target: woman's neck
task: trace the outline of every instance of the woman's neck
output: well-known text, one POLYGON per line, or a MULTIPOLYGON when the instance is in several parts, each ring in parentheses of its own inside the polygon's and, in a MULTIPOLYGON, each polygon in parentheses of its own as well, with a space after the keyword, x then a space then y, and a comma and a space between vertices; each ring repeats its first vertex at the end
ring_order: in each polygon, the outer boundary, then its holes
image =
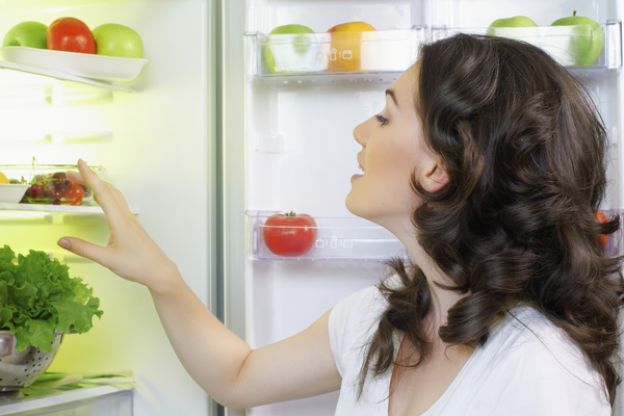
MULTIPOLYGON (((390 229, 404 245, 409 255, 412 262, 420 268, 426 277, 432 295, 431 310, 427 317, 429 333, 431 337, 432 342, 439 341, 438 329, 447 323, 448 311, 455 303, 467 295, 450 290, 443 289, 434 283, 439 283, 443 285, 453 286, 454 282, 445 274, 444 274, 432 259, 419 244, 414 233, 403 233, 390 229)), ((396 227, 400 230, 413 230, 413 225, 411 228, 405 227, 396 227)))

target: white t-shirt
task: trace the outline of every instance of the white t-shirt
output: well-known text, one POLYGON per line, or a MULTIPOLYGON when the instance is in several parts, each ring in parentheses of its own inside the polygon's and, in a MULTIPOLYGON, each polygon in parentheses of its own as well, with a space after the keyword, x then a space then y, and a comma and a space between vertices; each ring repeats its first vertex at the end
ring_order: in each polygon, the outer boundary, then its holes
MULTIPOLYGON (((611 409, 601 378, 571 339, 536 309, 526 306, 518 306, 511 311, 492 328, 487 343, 476 348, 456 377, 441 396, 423 415, 466 416, 528 416, 610 416, 611 409)), ((329 321, 330 344, 342 382, 335 416, 388 416, 388 394, 392 368, 379 377, 368 376, 361 399, 357 398, 359 376, 367 345, 377 328, 380 316, 387 306, 387 301, 375 286, 355 293, 339 302, 331 311, 329 321)), ((397 352, 399 344, 399 336, 394 339, 397 352)))

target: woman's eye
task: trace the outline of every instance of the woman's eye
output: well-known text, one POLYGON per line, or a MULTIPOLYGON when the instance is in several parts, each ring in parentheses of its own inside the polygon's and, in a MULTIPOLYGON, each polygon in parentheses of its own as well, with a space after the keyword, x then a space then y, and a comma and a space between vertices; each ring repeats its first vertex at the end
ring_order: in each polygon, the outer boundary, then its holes
POLYGON ((388 124, 389 120, 381 115, 376 115, 375 117, 379 122, 381 126, 388 124))

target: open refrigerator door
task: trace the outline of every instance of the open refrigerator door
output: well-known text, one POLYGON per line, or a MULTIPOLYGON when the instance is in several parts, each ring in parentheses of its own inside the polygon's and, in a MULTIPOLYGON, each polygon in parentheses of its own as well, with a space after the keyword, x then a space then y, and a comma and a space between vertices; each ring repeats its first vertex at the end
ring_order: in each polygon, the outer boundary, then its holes
MULTIPOLYGON (((357 171, 358 146, 353 137, 354 127, 384 108, 384 90, 418 58, 418 46, 460 32, 486 34, 493 20, 519 15, 531 17, 539 26, 517 30, 499 30, 495 35, 521 39, 541 47, 579 78, 595 101, 607 127, 610 142, 607 195, 602 208, 616 212, 623 204, 624 193, 622 187, 624 84, 622 73, 622 3, 615 0, 563 0, 558 2, 495 0, 409 0, 388 2, 371 0, 309 1, 295 0, 249 0, 238 2, 223 2, 222 84, 224 88, 222 106, 222 237, 223 309, 226 323, 256 348, 283 339, 307 327, 345 295, 380 281, 389 272, 382 260, 407 257, 400 243, 382 228, 348 213, 344 200, 350 188, 350 176, 357 171), (308 214, 315 219, 316 232, 307 248, 295 254, 281 254, 271 239, 271 215, 291 211, 308 214), (575 46, 583 35, 572 27, 550 26, 556 20, 575 13, 599 22, 605 42, 590 63, 578 56, 575 46), (356 21, 356 33, 340 34, 337 26, 356 21)), ((338 392, 311 398, 249 409, 249 415, 333 415, 338 392)), ((613 250, 620 246, 620 233, 610 243, 613 250)))
MULTIPOLYGON (((130 206, 148 232, 179 266, 190 287, 209 308, 216 309, 215 247, 216 241, 216 173, 215 132, 216 2, 200 0, 134 0, 126 1, 92 0, 1 0, 0 41, 20 22, 35 21, 47 26, 59 18, 72 17, 81 20, 92 30, 109 22, 133 28, 143 40, 144 57, 128 58, 8 45, 0 47, 0 169, 8 178, 29 182, 28 200, 0 201, 1 246, 7 244, 22 254, 30 249, 44 250, 70 267, 70 274, 83 277, 100 299, 103 316, 86 335, 66 335, 49 371, 73 374, 105 374, 129 370, 134 383, 129 410, 136 415, 213 415, 208 395, 191 379, 175 355, 158 318, 148 291, 144 287, 124 280, 105 269, 61 250, 55 242, 64 235, 76 236, 103 246, 109 237, 101 208, 88 195, 80 202, 37 195, 34 182, 74 168, 81 157, 124 193, 130 206)), ((125 415, 127 406, 121 410, 98 414, 125 415)), ((15 409, 31 409, 24 402, 15 409)), ((84 414, 95 414, 95 410, 87 408, 84 414)))

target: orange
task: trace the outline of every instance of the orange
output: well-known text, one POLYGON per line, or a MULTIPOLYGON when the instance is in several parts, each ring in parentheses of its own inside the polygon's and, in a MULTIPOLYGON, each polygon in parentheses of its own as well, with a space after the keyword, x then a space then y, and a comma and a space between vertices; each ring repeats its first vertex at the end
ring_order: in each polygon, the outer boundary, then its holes
POLYGON ((343 23, 335 26, 329 29, 331 36, 331 43, 328 70, 332 72, 356 72, 360 70, 361 66, 360 56, 362 39, 361 32, 368 31, 374 31, 375 28, 367 23, 358 21, 343 23))
MULTIPOLYGON (((599 241, 603 248, 608 248, 609 236, 605 234, 600 234, 598 238, 599 241)), ((608 217, 602 212, 602 211, 599 210, 595 211, 595 213, 596 217, 599 222, 604 223, 609 221, 608 217)))

